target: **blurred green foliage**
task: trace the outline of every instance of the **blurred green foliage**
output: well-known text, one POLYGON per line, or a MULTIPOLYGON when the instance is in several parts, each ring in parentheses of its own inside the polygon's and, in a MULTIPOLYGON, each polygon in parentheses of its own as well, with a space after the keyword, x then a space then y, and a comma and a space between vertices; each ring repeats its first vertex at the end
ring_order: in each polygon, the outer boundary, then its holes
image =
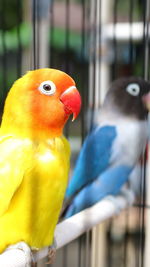
POLYGON ((125 20, 125 21, 129 21, 130 11, 131 6, 132 8, 132 20, 135 21, 140 21, 143 13, 143 1, 141 0, 128 0, 122 1, 124 0, 118 0, 117 4, 118 16, 119 17, 120 17, 122 21, 125 20))
MULTIPOLYGON (((4 53, 3 52, 3 44, 2 37, 4 38, 7 51, 13 51, 18 49, 18 30, 16 26, 10 30, 8 30, 4 31, 0 30, 0 54, 4 53)), ((51 43, 51 45, 58 49, 63 50, 65 49, 66 41, 66 33, 65 29, 62 29, 55 27, 53 31, 52 45, 51 43)), ((23 23, 19 25, 20 37, 22 47, 27 47, 31 44, 32 40, 32 25, 31 25, 28 23, 23 23)), ((81 45, 81 34, 76 32, 71 31, 69 34, 69 48, 75 50, 76 50, 80 49, 81 45)))
MULTIPOLYGON (((0 54, 2 54, 4 49, 3 44, 2 36, 4 38, 5 44, 7 51, 13 50, 17 50, 18 48, 18 31, 17 27, 19 26, 15 26, 15 27, 9 30, 3 31, 4 30, 0 30, 0 54)), ((21 23, 19 27, 20 35, 21 45, 24 47, 26 47, 31 43, 32 39, 32 29, 30 25, 26 23, 21 23)))
MULTIPOLYGON (((16 26, 18 25, 18 21, 19 19, 17 13, 16 15, 16 10, 18 10, 18 5, 18 0, 0 0, 0 22, 0 29, 5 30, 10 30, 16 26)), ((20 1, 19 3, 22 4, 23 1, 20 1)), ((21 12, 21 7, 20 10, 21 12)))

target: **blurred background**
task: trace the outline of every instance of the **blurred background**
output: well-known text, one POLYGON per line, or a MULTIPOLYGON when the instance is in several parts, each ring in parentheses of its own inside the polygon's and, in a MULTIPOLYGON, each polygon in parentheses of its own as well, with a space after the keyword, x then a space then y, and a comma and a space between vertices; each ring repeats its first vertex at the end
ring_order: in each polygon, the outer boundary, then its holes
MULTIPOLYGON (((65 134, 71 143, 72 151, 71 165, 73 170, 75 161, 85 136, 90 128, 97 110, 100 106, 111 81, 119 77, 135 75, 149 79, 150 71, 149 63, 150 9, 150 0, 33 0, 0 0, 0 110, 2 115, 4 101, 8 91, 13 82, 28 70, 45 67, 57 68, 66 72, 72 76, 75 80, 82 97, 83 104, 81 113, 78 119, 74 123, 68 122, 65 129, 65 134)), ((58 251, 54 267, 149 267, 150 261, 150 250, 149 246, 150 224, 149 206, 150 206, 149 194, 145 195, 145 184, 148 192, 149 185, 146 179, 146 169, 144 164, 141 176, 141 195, 134 206, 115 217, 101 224, 58 251)), ((38 263, 39 267, 44 266, 44 261, 38 263)))

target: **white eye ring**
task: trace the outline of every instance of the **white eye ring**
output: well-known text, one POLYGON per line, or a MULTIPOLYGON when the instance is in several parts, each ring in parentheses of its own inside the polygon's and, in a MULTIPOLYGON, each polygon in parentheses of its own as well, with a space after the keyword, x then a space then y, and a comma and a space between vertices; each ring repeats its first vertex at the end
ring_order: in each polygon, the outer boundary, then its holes
POLYGON ((134 83, 131 84, 130 84, 126 87, 126 91, 133 96, 138 96, 140 92, 140 86, 138 84, 134 83))
POLYGON ((38 89, 42 94, 49 95, 53 95, 56 91, 56 87, 54 83, 51 81, 50 80, 42 82, 38 88, 38 89))

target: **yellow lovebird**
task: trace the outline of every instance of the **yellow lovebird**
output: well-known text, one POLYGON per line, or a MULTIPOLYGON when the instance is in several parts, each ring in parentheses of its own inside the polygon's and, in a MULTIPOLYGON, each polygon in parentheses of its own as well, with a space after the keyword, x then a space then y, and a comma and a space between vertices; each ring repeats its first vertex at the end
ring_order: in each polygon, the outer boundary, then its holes
POLYGON ((27 72, 26 74, 15 82, 9 92, 5 103, 0 132, 0 253, 2 253, 8 246, 22 241, 27 243, 33 249, 39 249, 52 244, 54 235, 54 231, 60 212, 67 184, 70 158, 70 147, 68 142, 62 134, 63 128, 71 113, 75 119, 80 111, 81 101, 80 94, 76 88, 74 80, 64 72, 54 69, 45 68, 27 72))

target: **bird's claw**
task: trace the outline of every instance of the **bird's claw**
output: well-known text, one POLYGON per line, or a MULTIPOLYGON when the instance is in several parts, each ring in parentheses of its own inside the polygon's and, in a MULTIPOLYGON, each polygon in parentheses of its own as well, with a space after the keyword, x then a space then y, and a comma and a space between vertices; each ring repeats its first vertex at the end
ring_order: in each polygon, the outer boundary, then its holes
POLYGON ((55 260, 56 254, 56 248, 54 246, 50 246, 48 249, 48 262, 46 262, 47 266, 49 264, 53 264, 55 260))

